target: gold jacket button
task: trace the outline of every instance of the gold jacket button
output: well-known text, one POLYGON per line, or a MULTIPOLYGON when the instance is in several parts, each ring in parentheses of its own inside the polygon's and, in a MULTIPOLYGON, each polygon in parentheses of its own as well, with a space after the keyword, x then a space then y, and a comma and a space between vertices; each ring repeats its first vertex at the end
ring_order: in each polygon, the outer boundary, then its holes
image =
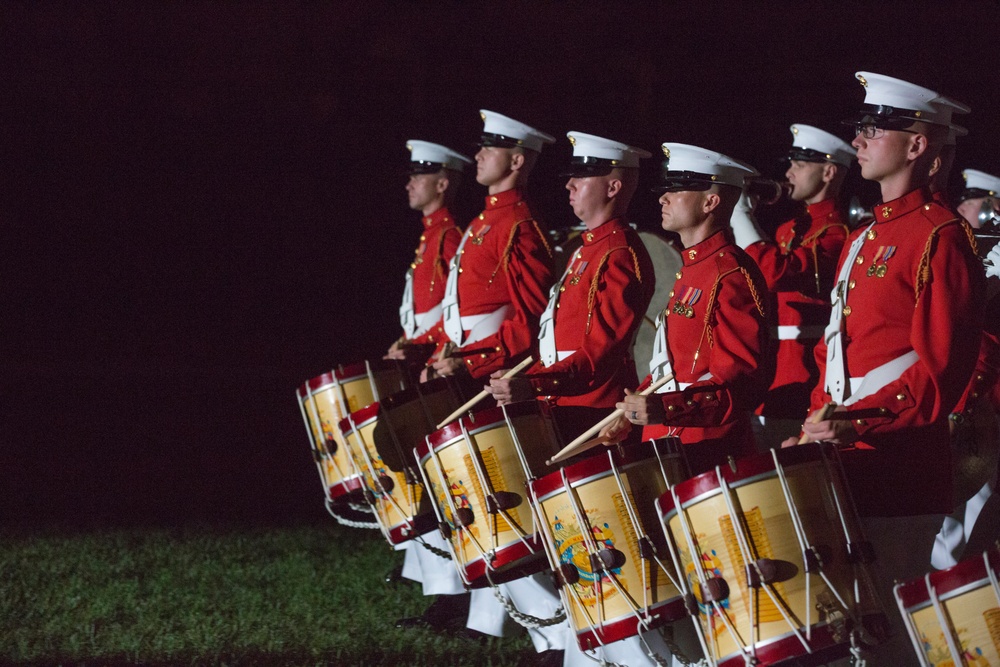
POLYGON ((867 240, 872 241, 870 240, 875 240, 877 236, 877 232, 873 229, 869 229, 866 235, 867 239, 867 240))
POLYGON ((854 421, 857 426, 861 426, 865 425, 865 420, 863 419, 858 419, 854 421))
POLYGON ((851 279, 848 286, 850 288, 849 289, 853 290, 855 288, 856 282, 854 279, 851 279))
POLYGON ((852 309, 850 305, 848 305, 843 308, 843 314, 845 317, 850 315, 852 311, 852 309))
POLYGON ((902 401, 906 399, 906 395, 904 393, 900 393, 896 395, 897 400, 902 401))
POLYGON ((864 258, 862 255, 858 255, 856 259, 856 264, 861 265, 864 263, 864 258))

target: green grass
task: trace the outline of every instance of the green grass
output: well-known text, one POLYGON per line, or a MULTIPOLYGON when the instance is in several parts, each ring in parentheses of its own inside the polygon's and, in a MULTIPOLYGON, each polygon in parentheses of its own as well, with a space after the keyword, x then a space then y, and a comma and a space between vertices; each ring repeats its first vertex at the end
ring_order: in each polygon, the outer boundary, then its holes
POLYGON ((514 638, 479 641, 439 635, 426 630, 396 630, 394 619, 421 613, 429 601, 415 584, 385 585, 381 577, 401 559, 376 532, 322 525, 285 528, 207 528, 111 530, 78 535, 0 533, 0 663, 47 664, 389 665, 511 665, 530 662, 530 643, 523 633, 514 638))

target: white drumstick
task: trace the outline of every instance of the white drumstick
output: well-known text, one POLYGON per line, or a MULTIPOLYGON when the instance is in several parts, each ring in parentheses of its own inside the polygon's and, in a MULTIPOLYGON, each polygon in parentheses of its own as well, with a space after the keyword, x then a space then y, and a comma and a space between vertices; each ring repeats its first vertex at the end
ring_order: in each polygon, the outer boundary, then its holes
MULTIPOLYGON (((489 391, 484 390, 452 413, 436 426, 438 430, 458 417, 464 412, 489 395, 489 391)), ((531 355, 502 376, 503 379, 509 379, 535 362, 531 355)))
MULTIPOLYGON (((617 409, 579 436, 545 463, 549 465, 587 450, 603 442, 599 439, 594 437, 606 426, 610 424, 626 412, 621 409, 617 409)), ((638 394, 642 396, 649 395, 668 382, 674 379, 674 374, 669 374, 651 384, 638 394)))

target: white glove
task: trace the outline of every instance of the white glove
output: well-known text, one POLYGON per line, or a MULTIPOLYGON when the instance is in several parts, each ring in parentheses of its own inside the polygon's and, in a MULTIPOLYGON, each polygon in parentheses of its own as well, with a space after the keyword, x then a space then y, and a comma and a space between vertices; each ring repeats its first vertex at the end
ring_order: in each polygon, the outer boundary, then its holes
POLYGON ((1000 278, 1000 244, 996 244, 986 256, 986 275, 989 279, 991 277, 1000 278))
POLYGON ((752 205, 745 191, 744 191, 734 209, 731 220, 731 225, 737 245, 744 249, 754 243, 764 240, 764 237, 754 218, 752 205))

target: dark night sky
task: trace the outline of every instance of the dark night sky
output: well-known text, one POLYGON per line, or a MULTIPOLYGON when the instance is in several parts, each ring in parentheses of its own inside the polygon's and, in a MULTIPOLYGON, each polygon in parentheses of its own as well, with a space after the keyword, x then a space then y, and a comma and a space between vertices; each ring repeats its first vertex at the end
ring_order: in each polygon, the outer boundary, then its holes
MULTIPOLYGON (((864 98, 852 72, 866 69, 904 78, 951 95, 973 107, 956 164, 998 173, 996 117, 1000 52, 993 37, 1000 4, 988 1, 955 3, 747 2, 648 3, 538 2, 193 3, 4 3, 0 23, 5 39, 1 64, 0 128, 3 338, 9 363, 0 402, 0 523, 125 523, 195 519, 283 520, 319 516, 321 495, 294 396, 295 386, 334 365, 375 357, 394 337, 402 274, 420 231, 404 197, 405 140, 419 137, 470 152, 481 128, 477 109, 493 108, 561 137, 570 129, 602 134, 655 150, 662 141, 684 141, 723 151, 778 177, 792 122, 806 122, 849 136, 839 124, 864 98)), ((543 156, 530 191, 551 228, 573 222, 558 173, 570 150, 563 140, 543 156)), ((640 192, 631 211, 639 225, 657 225, 655 196, 640 192)), ((476 214, 483 190, 470 182, 457 207, 463 219, 476 214)))

